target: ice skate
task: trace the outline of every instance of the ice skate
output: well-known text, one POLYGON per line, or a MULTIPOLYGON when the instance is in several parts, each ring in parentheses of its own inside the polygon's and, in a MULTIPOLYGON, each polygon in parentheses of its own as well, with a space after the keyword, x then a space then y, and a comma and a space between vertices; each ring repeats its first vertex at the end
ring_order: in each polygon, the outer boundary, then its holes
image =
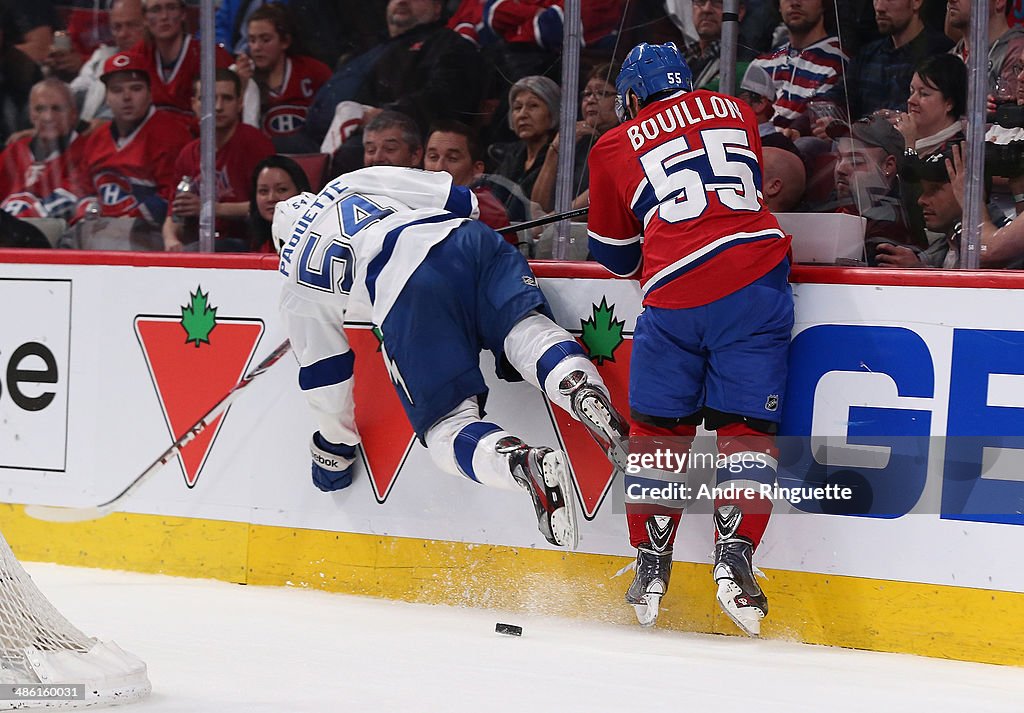
POLYGON ((538 520, 538 529, 550 543, 573 550, 578 546, 578 522, 567 463, 563 452, 543 447, 530 447, 516 437, 505 437, 496 444, 497 452, 507 454, 512 477, 531 495, 538 520))
POLYGON ((653 626, 656 622, 660 609, 660 600, 666 594, 670 579, 672 563, 671 535, 675 525, 669 516, 652 516, 647 519, 646 528, 651 541, 638 546, 634 579, 626 593, 626 602, 633 605, 639 623, 645 627, 653 626))
POLYGON ((627 423, 615 409, 604 391, 590 383, 586 374, 580 370, 574 370, 559 382, 559 390, 562 395, 571 398, 572 413, 583 423, 598 444, 617 468, 624 471, 627 464, 629 431, 627 423))
POLYGON ((752 565, 753 544, 744 538, 735 535, 741 515, 739 509, 732 505, 719 508, 715 515, 715 523, 720 535, 715 548, 714 579, 718 585, 717 598, 722 609, 745 634, 754 637, 759 636, 761 621, 768 612, 768 601, 755 578, 766 576, 752 565), (723 537, 723 530, 728 536, 723 537))

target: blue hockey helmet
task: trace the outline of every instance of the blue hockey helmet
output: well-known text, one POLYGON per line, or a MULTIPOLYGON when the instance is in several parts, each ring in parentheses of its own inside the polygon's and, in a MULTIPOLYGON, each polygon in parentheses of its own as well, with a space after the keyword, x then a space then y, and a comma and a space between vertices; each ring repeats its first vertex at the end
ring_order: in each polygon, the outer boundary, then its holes
POLYGON ((674 44, 670 42, 662 45, 642 43, 633 48, 624 60, 616 82, 617 97, 616 110, 619 114, 620 121, 624 121, 628 93, 632 92, 638 99, 642 107, 652 95, 665 91, 692 91, 692 72, 674 44))

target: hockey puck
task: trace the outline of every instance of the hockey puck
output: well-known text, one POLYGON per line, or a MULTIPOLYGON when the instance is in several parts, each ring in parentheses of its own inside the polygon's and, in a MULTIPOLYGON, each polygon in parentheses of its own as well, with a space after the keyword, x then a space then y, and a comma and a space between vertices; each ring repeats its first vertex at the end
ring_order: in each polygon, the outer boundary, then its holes
POLYGON ((498 623, 495 626, 495 632, 501 634, 512 636, 522 636, 523 627, 512 624, 498 623))

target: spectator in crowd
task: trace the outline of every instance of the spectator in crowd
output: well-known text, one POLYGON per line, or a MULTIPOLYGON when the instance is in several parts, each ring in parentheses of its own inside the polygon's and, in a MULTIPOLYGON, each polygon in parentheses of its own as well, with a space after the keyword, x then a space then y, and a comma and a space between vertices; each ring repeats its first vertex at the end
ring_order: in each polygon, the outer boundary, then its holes
MULTIPOLYGON (((962 118, 966 107, 967 73, 965 64, 952 54, 941 54, 925 59, 917 68, 911 81, 907 112, 895 114, 891 120, 904 139, 905 159, 901 164, 902 195, 913 233, 923 229, 924 221, 918 199, 922 188, 917 182, 913 171, 905 171, 905 165, 916 166, 916 159, 923 158, 942 150, 950 143, 964 141, 962 118)), ((929 245, 942 241, 943 235, 932 232, 928 235, 929 245)))
POLYGON ((272 155, 259 162, 252 175, 251 182, 249 208, 250 250, 254 252, 269 253, 275 252, 271 234, 275 206, 281 201, 311 190, 308 177, 300 166, 292 159, 279 155, 272 155))
POLYGON ((155 109, 150 88, 150 74, 138 55, 133 53, 118 53, 108 59, 101 79, 107 87, 107 101, 114 119, 97 127, 87 136, 83 150, 83 173, 91 179, 89 195, 78 206, 79 217, 97 209, 100 217, 115 218, 127 217, 140 219, 145 241, 153 249, 160 249, 163 244, 161 229, 179 177, 174 170, 176 158, 191 137, 181 122, 170 115, 155 109))
MULTIPOLYGON (((197 125, 191 108, 192 84, 200 73, 200 45, 188 32, 184 0, 143 0, 146 34, 144 40, 130 50, 136 57, 132 64, 142 67, 151 76, 152 100, 156 108, 176 112, 192 133, 197 133, 197 125)), ((234 62, 230 54, 218 46, 215 61, 217 67, 228 67, 234 62)))
POLYGON ((80 107, 80 115, 83 120, 89 121, 99 118, 105 119, 110 118, 109 108, 105 104, 106 88, 99 78, 106 60, 115 53, 128 51, 144 39, 144 21, 141 0, 114 0, 109 13, 109 25, 113 43, 100 45, 83 65, 78 74, 70 83, 71 89, 80 107))
POLYGON ((806 182, 806 171, 802 160, 796 152, 770 146, 764 146, 762 150, 763 158, 763 186, 762 190, 765 206, 773 213, 796 211, 803 198, 806 182))
MULTIPOLYGON (((1012 220, 1001 218, 996 224, 987 213, 983 211, 981 218, 979 266, 985 268, 1024 269, 1024 221, 1019 214, 1012 220)), ((964 199, 964 181, 966 176, 960 144, 953 144, 945 161, 953 196, 958 209, 962 210, 964 199)), ((951 239, 950 254, 957 252, 961 249, 959 234, 955 233, 951 239)), ((955 254, 947 257, 945 267, 956 267, 959 255, 955 254)))
POLYGON ((15 46, 21 39, 21 34, 16 23, 14 14, 6 5, 0 4, 0 144, 6 143, 11 134, 31 127, 27 110, 29 94, 33 86, 43 78, 41 68, 29 57, 15 46))
MULTIPOLYGON (((1019 26, 1009 27, 1006 16, 1006 0, 990 0, 987 35, 989 39, 988 62, 988 94, 1009 100, 1015 96, 1018 68, 1014 68, 1019 64, 1024 53, 1024 27, 1019 26)), ((972 0, 947 0, 947 23, 950 29, 963 34, 951 52, 966 62, 970 53, 969 30, 972 14, 972 0)))
MULTIPOLYGON (((686 43, 681 53, 693 73, 693 88, 709 88, 717 91, 718 87, 723 10, 723 0, 691 0, 693 21, 699 39, 695 42, 686 43)), ((741 45, 737 50, 737 60, 741 62, 751 59, 751 54, 741 45)), ((746 8, 744 0, 740 0, 738 14, 741 22, 745 15, 746 8)))
MULTIPOLYGON (((587 158, 592 146, 603 133, 619 123, 615 108, 616 95, 615 80, 617 74, 609 63, 595 67, 590 73, 581 96, 581 120, 576 123, 576 139, 574 151, 573 188, 575 196, 571 207, 575 208, 588 204, 589 200, 587 158)), ((554 209, 560 139, 560 134, 556 134, 550 145, 532 191, 532 199, 543 211, 550 211, 554 209)))
POLYGON ((266 135, 276 142, 282 138, 298 134, 305 122, 308 109, 317 91, 331 76, 332 72, 325 64, 302 53, 289 17, 282 5, 272 3, 264 5, 251 14, 248 24, 249 55, 242 53, 237 56, 237 65, 243 81, 255 80, 259 89, 260 103, 260 127, 266 135))
MULTIPOLYGON (((231 69, 216 69, 215 100, 216 175, 215 229, 217 234, 216 251, 244 252, 249 248, 246 224, 250 202, 249 190, 256 165, 265 158, 274 154, 273 143, 257 129, 242 123, 241 80, 231 69)), ((192 178, 197 190, 185 193, 176 193, 163 226, 164 249, 170 251, 182 250, 185 245, 198 246, 198 219, 200 211, 199 181, 201 173, 200 139, 196 139, 185 146, 176 160, 175 175, 192 178)), ((193 108, 197 116, 201 113, 200 84, 198 80, 194 84, 193 108)))
POLYGON ((776 96, 774 83, 765 69, 760 64, 751 63, 746 69, 739 84, 737 96, 752 108, 758 120, 759 136, 764 137, 779 131, 773 120, 775 113, 774 103, 776 96))
POLYGON ((364 156, 363 161, 364 166, 372 166, 385 165, 414 168, 421 167, 423 155, 423 145, 417 124, 409 117, 399 112, 389 110, 378 113, 365 127, 363 139, 364 156))
POLYGON ((953 45, 952 41, 941 32, 926 26, 921 16, 922 0, 875 0, 875 19, 881 38, 864 46, 849 67, 847 75, 847 90, 851 117, 862 117, 881 109, 902 111, 905 107, 914 70, 926 57, 946 52, 953 45))
MULTIPOLYGON (((332 0, 273 0, 279 4, 286 5, 297 35, 302 38, 310 55, 329 66, 333 70, 343 57, 356 55, 366 51, 377 42, 384 31, 384 10, 387 0, 365 0, 343 3, 332 0)), ((216 38, 231 54, 249 53, 247 27, 252 14, 265 4, 267 0, 219 0, 215 16, 216 38)))
POLYGON ((770 53, 757 58, 752 62, 764 68, 772 78, 776 91, 774 122, 778 126, 792 131, 791 137, 809 135, 813 118, 808 113, 808 103, 814 100, 828 104, 837 115, 845 113, 844 73, 848 60, 836 35, 830 35, 826 29, 826 12, 834 13, 833 0, 779 0, 782 19, 789 33, 789 40, 770 53))
POLYGON ((903 135, 908 152, 924 157, 941 148, 948 142, 963 140, 962 118, 966 108, 967 78, 966 66, 953 55, 944 54, 930 57, 918 65, 910 83, 910 94, 907 101, 907 112, 896 114, 893 120, 896 129, 903 135))
POLYGON ((442 3, 438 0, 389 0, 386 11, 387 28, 390 39, 385 50, 368 71, 355 101, 369 106, 363 120, 368 123, 379 112, 386 109, 399 111, 413 118, 420 127, 421 136, 435 120, 456 119, 471 124, 479 112, 486 72, 482 70, 482 57, 472 44, 445 26, 441 20, 442 3))
POLYGON ((480 214, 479 220, 493 229, 508 227, 510 221, 506 209, 488 185, 480 180, 484 171, 483 150, 478 139, 470 128, 460 122, 451 120, 435 123, 428 138, 424 156, 424 169, 431 171, 443 171, 452 175, 454 185, 467 186, 477 196, 480 214))
MULTIPOLYGON (((939 265, 949 268, 957 267, 959 260, 959 242, 962 229, 962 208, 955 195, 945 163, 951 155, 952 144, 944 150, 933 153, 926 158, 913 160, 920 185, 920 194, 917 201, 921 209, 925 226, 927 230, 940 236, 947 249, 939 265)), ((876 263, 882 267, 929 267, 919 252, 907 246, 894 243, 882 242, 876 246, 876 263)))
POLYGON ((876 265, 875 251, 878 244, 889 243, 906 246, 915 252, 924 263, 939 266, 945 253, 945 244, 939 240, 931 251, 923 230, 913 231, 903 204, 898 169, 904 153, 903 136, 882 116, 873 116, 853 123, 850 130, 851 135, 837 139, 838 159, 835 169, 835 186, 839 212, 863 216, 867 222, 865 233, 866 257, 869 265, 876 265))
POLYGON ((533 75, 518 80, 509 91, 509 125, 519 141, 507 146, 496 172, 518 184, 526 196, 531 196, 536 181, 546 158, 551 141, 557 129, 560 112, 561 90, 555 82, 546 77, 533 75))
POLYGON ((0 157, 0 208, 13 215, 23 218, 56 218, 68 220, 73 216, 78 200, 86 191, 80 171, 83 143, 76 130, 77 112, 68 86, 57 78, 47 78, 36 84, 31 91, 28 104, 33 131, 8 145, 0 157))

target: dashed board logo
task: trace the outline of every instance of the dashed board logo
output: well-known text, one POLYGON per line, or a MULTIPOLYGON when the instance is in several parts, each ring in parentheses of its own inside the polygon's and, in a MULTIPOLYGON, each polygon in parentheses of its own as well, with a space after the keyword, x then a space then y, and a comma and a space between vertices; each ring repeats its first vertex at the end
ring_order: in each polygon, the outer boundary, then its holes
MULTIPOLYGON (((172 442, 181 437, 244 376, 264 331, 263 320, 219 317, 209 300, 209 293, 203 293, 200 285, 177 315, 137 315, 134 326, 172 442)), ((182 449, 178 457, 187 487, 194 487, 205 464, 218 433, 230 410, 219 416, 182 449)))

